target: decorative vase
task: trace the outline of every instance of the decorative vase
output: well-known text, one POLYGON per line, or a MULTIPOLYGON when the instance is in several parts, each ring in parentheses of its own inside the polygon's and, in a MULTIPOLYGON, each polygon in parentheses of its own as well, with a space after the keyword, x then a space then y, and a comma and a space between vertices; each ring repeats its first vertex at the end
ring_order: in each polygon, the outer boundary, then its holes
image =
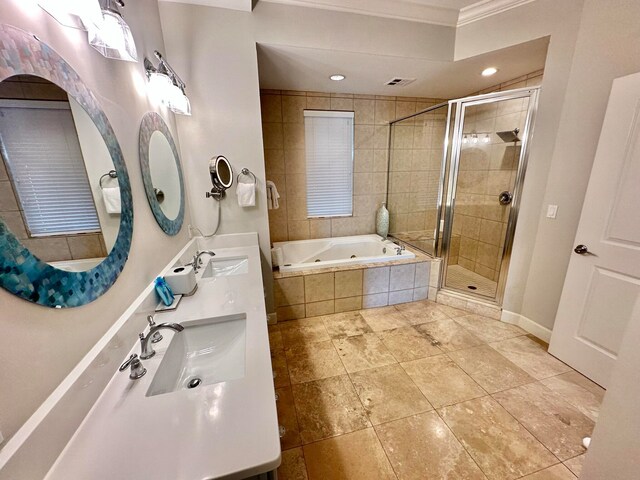
POLYGON ((376 230, 377 234, 386 239, 389 231, 389 212, 386 207, 386 202, 383 202, 381 206, 377 211, 376 216, 376 230))

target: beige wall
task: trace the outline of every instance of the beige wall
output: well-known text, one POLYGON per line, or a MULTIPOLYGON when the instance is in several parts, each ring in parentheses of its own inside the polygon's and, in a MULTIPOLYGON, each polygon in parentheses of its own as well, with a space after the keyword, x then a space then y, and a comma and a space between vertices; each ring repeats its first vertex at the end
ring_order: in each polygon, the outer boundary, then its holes
MULTIPOLYGON (((543 198, 564 104, 582 9, 583 0, 569 0, 562 2, 550 0, 537 0, 511 10, 458 28, 456 38, 456 59, 465 58, 550 35, 547 58, 530 154, 517 225, 503 305, 504 310, 523 315, 522 304, 525 294, 537 229, 543 213, 543 198)), ((552 319, 537 315, 528 317, 540 325, 549 326, 552 319)))
POLYGON ((167 46, 166 58, 187 84, 187 92, 192 104, 193 116, 176 118, 182 146, 182 160, 189 187, 187 191, 194 223, 205 235, 214 231, 220 213, 219 233, 257 232, 261 249, 263 278, 268 312, 273 310, 270 246, 265 184, 265 169, 262 143, 256 45, 253 30, 253 13, 167 2, 160 2, 165 41, 167 46), (219 203, 204 194, 212 188, 209 173, 209 159, 217 155, 226 155, 235 172, 234 184, 227 192, 227 197, 219 203), (237 174, 246 166, 257 178, 256 207, 243 208, 238 205, 235 189, 237 174))
POLYGON ((504 309, 520 314, 549 329, 553 326, 580 214, 610 90, 613 79, 640 70, 640 38, 637 34, 637 19, 640 14, 640 4, 634 0, 619 0, 608 2, 593 0, 571 0, 560 2, 549 0, 538 0, 517 8, 459 28, 456 40, 456 59, 464 58, 547 35, 551 37, 538 111, 504 301, 504 309), (546 219, 546 204, 555 204, 559 206, 557 219, 546 219))
MULTIPOLYGON (((279 210, 269 210, 269 222, 272 242, 313 238, 322 238, 375 233, 375 215, 386 195, 389 136, 389 121, 411 114, 436 104, 436 99, 401 97, 285 91, 262 91, 261 102, 267 178, 275 182, 281 196, 279 210), (308 219, 306 208, 306 190, 304 109, 355 111, 354 140, 354 178, 353 217, 327 219, 308 219)), ((409 132, 413 142, 413 123, 409 132)))
MULTIPOLYGON (((173 116, 148 101, 145 88, 146 82, 141 62, 136 64, 105 59, 87 43, 86 32, 62 27, 50 16, 33 3, 20 0, 6 0, 0 3, 0 21, 33 33, 59 53, 78 73, 88 87, 93 91, 111 123, 121 146, 131 181, 134 209, 133 240, 128 262, 115 285, 102 297, 87 306, 68 309, 52 309, 31 304, 0 289, 0 363, 0 428, 6 440, 12 436, 130 304, 187 241, 187 228, 175 237, 167 237, 158 226, 149 208, 142 182, 138 157, 138 140, 139 122, 147 111, 158 109, 175 135, 173 116)), ((123 13, 133 32, 140 58, 153 56, 153 49, 164 50, 157 4, 156 0, 138 0, 128 3, 123 13)), ((187 213, 185 225, 191 222, 187 213)))

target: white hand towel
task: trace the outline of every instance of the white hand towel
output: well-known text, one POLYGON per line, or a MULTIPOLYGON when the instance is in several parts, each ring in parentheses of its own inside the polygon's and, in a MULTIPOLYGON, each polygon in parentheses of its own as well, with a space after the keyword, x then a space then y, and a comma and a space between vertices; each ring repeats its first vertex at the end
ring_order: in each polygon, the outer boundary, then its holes
POLYGON ((255 195, 256 183, 241 183, 237 183, 236 192, 238 198, 238 202, 241 207, 250 207, 255 206, 255 195))
POLYGON ((268 184, 270 182, 267 182, 267 186, 266 190, 267 196, 267 205, 269 210, 273 209, 272 189, 270 188, 268 184))
POLYGON ((266 183, 267 188, 268 204, 268 209, 279 209, 279 204, 278 200, 280 197, 277 188, 274 182, 268 180, 266 183))
POLYGON ((119 187, 103 187, 102 190, 102 194, 107 213, 112 214, 121 214, 121 202, 120 191, 119 187))

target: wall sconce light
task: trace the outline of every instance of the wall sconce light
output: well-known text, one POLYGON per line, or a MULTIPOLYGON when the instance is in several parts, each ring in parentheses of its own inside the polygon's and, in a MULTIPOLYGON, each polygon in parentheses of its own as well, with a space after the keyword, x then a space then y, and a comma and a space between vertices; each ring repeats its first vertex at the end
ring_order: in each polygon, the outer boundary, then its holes
POLYGON ((467 134, 464 134, 462 139, 462 143, 465 144, 467 144, 469 141, 467 134))
POLYGON ((39 6, 57 20, 61 25, 73 28, 87 30, 89 44, 107 58, 137 62, 137 53, 135 43, 130 29, 118 10, 118 6, 124 7, 124 2, 120 0, 38 0, 39 6))
POLYGON ((68 27, 86 30, 92 25, 99 25, 102 21, 102 12, 98 0, 38 0, 39 6, 54 18, 62 25, 68 27))
POLYGON ((191 115, 191 109, 190 102, 185 93, 186 84, 180 78, 170 65, 166 62, 160 52, 154 50, 154 54, 159 61, 157 69, 148 58, 144 58, 144 64, 146 73, 149 80, 149 89, 151 94, 175 113, 185 115, 191 115))
POLYGON ((490 143, 491 140, 490 135, 488 132, 482 139, 483 143, 487 144, 490 143))
POLYGON ((480 141, 479 140, 477 134, 472 134, 471 139, 471 143, 476 144, 480 141))
POLYGON ((121 0, 103 0, 102 21, 97 25, 92 25, 88 26, 88 37, 90 45, 100 53, 107 58, 133 62, 137 62, 137 52, 134 40, 130 29, 118 9, 118 6, 124 7, 124 2, 121 0))

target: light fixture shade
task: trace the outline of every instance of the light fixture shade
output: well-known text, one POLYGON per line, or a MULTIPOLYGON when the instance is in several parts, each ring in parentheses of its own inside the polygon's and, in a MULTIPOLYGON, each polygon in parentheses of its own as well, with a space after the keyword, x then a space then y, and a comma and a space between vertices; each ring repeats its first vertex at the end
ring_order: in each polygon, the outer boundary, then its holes
POLYGON ((149 80, 149 96, 156 101, 166 104, 166 99, 170 97, 173 91, 173 83, 169 76, 163 73, 157 72, 148 72, 149 80))
POLYGON ((172 93, 168 98, 167 106, 175 113, 190 116, 191 114, 191 107, 190 102, 188 98, 181 88, 174 85, 174 89, 172 93))
POLYGON ((40 7, 48 13, 64 26, 81 29, 88 29, 102 22, 102 14, 99 2, 98 0, 37 0, 40 7))
POLYGON ((103 55, 108 58, 134 62, 137 62, 137 52, 134 40, 130 29, 122 17, 118 12, 110 10, 102 10, 103 20, 98 27, 89 28, 88 35, 90 45, 103 55))

